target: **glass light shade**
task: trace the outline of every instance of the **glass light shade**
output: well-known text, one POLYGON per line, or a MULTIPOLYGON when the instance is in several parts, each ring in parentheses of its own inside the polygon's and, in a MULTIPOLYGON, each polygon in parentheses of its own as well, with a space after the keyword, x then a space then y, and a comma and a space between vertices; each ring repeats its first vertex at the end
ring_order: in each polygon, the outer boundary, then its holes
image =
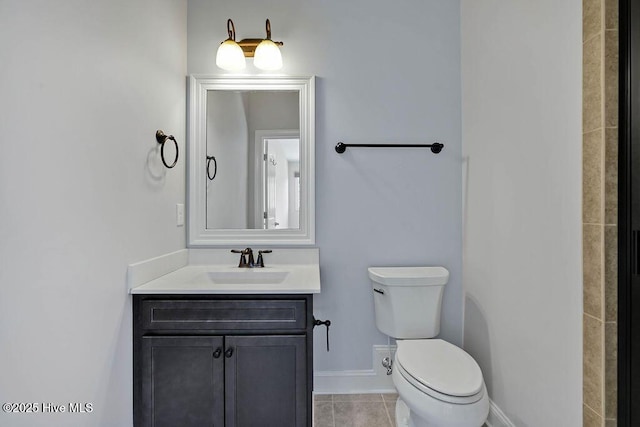
POLYGON ((240 70, 244 69, 246 66, 246 62, 244 54, 240 46, 233 40, 228 39, 221 43, 217 51, 216 60, 216 65, 220 68, 231 71, 240 70))
POLYGON ((264 70, 279 70, 283 64, 280 50, 276 44, 272 40, 265 39, 256 48, 254 56, 254 65, 258 68, 264 70))

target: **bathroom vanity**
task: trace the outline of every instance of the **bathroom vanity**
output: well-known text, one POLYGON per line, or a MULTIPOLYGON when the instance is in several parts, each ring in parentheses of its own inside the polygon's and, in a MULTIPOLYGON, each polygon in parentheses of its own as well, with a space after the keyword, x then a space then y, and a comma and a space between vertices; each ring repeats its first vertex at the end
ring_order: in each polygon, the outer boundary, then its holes
POLYGON ((313 356, 313 294, 320 291, 318 249, 274 249, 272 264, 262 268, 238 268, 236 255, 224 249, 204 250, 188 250, 188 265, 132 288, 133 320, 134 426, 139 427, 199 427, 203 426, 228 427, 312 427, 313 356), (202 264, 205 259, 212 264, 202 264))
POLYGON ((227 426, 311 426, 312 356, 312 295, 168 295, 133 295, 134 330, 135 426, 227 426))
POLYGON ((312 427, 313 353, 313 294, 320 292, 319 253, 315 244, 315 77, 261 76, 198 76, 190 76, 188 151, 188 249, 129 266, 128 277, 133 309, 134 427, 312 427), (261 247, 260 259, 239 257, 230 250, 250 251, 246 246, 261 247), (277 248, 294 245, 298 249, 277 248))

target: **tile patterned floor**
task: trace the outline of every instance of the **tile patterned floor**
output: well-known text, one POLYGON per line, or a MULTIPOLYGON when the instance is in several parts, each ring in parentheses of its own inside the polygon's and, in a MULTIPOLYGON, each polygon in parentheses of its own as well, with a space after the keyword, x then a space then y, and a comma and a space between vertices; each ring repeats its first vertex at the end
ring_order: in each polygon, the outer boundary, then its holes
POLYGON ((338 394, 334 395, 314 395, 314 427, 396 427, 395 420, 395 405, 398 394, 338 394))
MULTIPOLYGON (((338 394, 336 395, 314 395, 314 427, 396 427, 395 418, 395 406, 398 394, 338 394)), ((489 427, 485 423, 483 427, 489 427)))

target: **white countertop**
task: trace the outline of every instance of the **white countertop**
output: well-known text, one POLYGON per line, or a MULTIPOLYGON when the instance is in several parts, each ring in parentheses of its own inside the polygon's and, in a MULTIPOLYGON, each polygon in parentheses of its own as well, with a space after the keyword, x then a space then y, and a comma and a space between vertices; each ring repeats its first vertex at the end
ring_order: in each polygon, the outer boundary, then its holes
POLYGON ((320 293, 319 255, 317 249, 292 249, 278 250, 279 254, 264 260, 266 264, 273 263, 262 268, 238 268, 235 254, 230 257, 228 249, 190 249, 187 257, 177 253, 130 265, 129 270, 131 294, 305 294, 320 293), (179 267, 180 262, 173 261, 180 255, 187 265, 179 267), (147 273, 141 274, 145 270, 159 271, 157 277, 147 273), (168 272, 167 264, 173 264, 172 271, 168 272), (202 263, 211 260, 211 264, 202 263), (287 259, 290 263, 282 263, 287 259))

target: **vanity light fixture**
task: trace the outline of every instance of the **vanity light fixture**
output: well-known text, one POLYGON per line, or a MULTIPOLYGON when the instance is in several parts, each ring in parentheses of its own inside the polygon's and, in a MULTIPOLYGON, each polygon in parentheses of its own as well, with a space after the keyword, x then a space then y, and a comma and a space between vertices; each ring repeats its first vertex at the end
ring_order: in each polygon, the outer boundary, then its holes
POLYGON ((235 27, 232 20, 228 18, 227 25, 227 29, 229 38, 222 42, 217 51, 216 60, 216 65, 223 69, 232 71, 244 69, 246 66, 245 56, 241 47, 235 40, 235 27))
POLYGON ((281 42, 273 42, 271 39, 271 26, 268 18, 266 21, 266 39, 262 40, 255 49, 254 60, 254 64, 257 68, 268 71, 279 70, 283 66, 281 53, 278 46, 284 44, 281 42))
POLYGON ((243 39, 238 42, 235 41, 235 27, 232 20, 228 18, 227 27, 229 38, 223 42, 218 49, 216 57, 216 65, 223 69, 232 71, 244 69, 246 65, 245 57, 254 58, 254 65, 258 68, 263 70, 272 71, 282 68, 282 58, 279 46, 283 46, 283 42, 271 40, 271 27, 269 18, 266 21, 266 39, 243 39))

